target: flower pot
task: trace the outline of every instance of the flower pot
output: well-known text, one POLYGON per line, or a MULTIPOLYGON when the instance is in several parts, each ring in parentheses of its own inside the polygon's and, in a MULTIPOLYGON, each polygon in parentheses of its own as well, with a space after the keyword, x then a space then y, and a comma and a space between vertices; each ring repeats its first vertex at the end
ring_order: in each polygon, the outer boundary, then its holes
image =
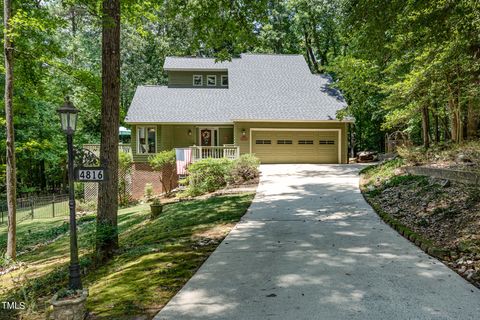
POLYGON ((81 320, 85 319, 86 315, 86 301, 88 294, 88 290, 83 288, 81 295, 77 297, 58 300, 58 294, 55 294, 52 299, 51 302, 53 309, 51 314, 50 319, 59 320, 81 320))
POLYGON ((156 218, 161 214, 163 209, 163 205, 161 204, 152 204, 150 205, 151 211, 151 219, 155 219, 156 218))

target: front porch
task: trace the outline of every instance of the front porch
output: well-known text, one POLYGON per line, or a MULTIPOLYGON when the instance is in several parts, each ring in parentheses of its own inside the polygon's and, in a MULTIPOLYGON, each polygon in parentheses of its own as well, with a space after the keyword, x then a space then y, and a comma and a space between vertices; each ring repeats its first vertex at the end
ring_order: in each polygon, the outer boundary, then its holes
POLYGON ((239 158, 240 152, 239 146, 231 145, 226 145, 222 146, 192 146, 188 148, 191 150, 192 162, 195 162, 207 158, 211 158, 215 159, 226 158, 232 160, 239 158))

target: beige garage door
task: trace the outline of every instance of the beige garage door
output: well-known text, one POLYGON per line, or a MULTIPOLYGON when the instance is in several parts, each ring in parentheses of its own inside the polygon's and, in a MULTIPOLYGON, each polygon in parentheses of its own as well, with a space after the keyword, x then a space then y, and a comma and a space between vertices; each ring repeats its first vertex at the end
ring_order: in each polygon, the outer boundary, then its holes
POLYGON ((338 143, 338 131, 252 131, 252 152, 264 163, 338 163, 338 152, 339 148, 338 143))

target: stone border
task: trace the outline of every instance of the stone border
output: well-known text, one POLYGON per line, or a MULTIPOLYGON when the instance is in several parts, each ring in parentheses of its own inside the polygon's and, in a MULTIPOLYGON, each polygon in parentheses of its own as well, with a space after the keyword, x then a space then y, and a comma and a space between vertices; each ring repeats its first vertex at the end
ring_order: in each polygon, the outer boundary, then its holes
POLYGON ((417 167, 405 167, 404 170, 408 173, 414 175, 428 176, 434 178, 456 181, 457 182, 475 185, 480 186, 480 175, 474 172, 442 168, 435 168, 429 167, 419 166, 417 167))

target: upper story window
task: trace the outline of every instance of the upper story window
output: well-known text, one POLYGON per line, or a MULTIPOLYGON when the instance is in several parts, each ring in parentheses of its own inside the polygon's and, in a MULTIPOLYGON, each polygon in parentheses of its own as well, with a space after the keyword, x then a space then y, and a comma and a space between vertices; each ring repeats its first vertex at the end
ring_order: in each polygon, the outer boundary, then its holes
POLYGON ((221 78, 221 85, 224 86, 228 86, 228 75, 222 75, 221 78))
POLYGON ((216 75, 207 75, 207 86, 216 86, 216 79, 217 79, 216 75))
POLYGON ((201 75, 193 75, 193 86, 203 86, 203 76, 201 75))
POLYGON ((152 154, 156 153, 156 128, 154 127, 137 127, 137 153, 140 154, 152 154))

